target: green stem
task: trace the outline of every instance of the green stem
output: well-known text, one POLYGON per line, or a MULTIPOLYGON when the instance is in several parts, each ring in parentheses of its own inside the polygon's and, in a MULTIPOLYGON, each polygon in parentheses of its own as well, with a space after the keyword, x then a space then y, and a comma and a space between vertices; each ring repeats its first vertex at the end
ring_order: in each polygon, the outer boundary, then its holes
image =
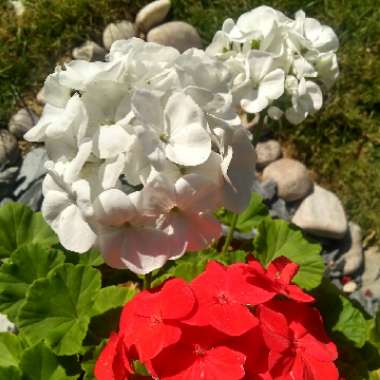
POLYGON ((146 290, 151 288, 152 280, 152 272, 148 273, 144 276, 144 279, 143 288, 146 290))
POLYGON ((227 251, 230 245, 233 238, 233 234, 235 230, 237 223, 239 214, 235 213, 233 215, 229 231, 227 236, 221 253, 223 254, 227 253, 227 251))

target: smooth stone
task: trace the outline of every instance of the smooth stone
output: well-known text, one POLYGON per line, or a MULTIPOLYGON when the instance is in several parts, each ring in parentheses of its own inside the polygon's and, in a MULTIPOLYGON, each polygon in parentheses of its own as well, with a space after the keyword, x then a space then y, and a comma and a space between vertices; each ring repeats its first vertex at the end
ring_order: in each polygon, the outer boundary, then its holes
POLYGON ((9 320, 5 314, 0 313, 0 332, 3 333, 5 332, 14 333, 17 331, 15 324, 14 324, 10 321, 9 320))
POLYGON ((309 176, 307 169, 302 163, 293 159, 283 158, 274 162, 273 162, 266 167, 263 172, 263 179, 267 180, 271 179, 275 181, 277 185, 278 196, 288 202, 295 201, 303 198, 312 191, 313 183, 309 176))
POLYGON ((269 212, 272 217, 281 219, 289 221, 290 220, 290 216, 287 209, 285 200, 279 198, 274 202, 271 204, 269 212))
POLYGON ((343 239, 346 233, 348 226, 346 215, 341 202, 335 194, 317 185, 315 185, 312 193, 303 200, 292 219, 292 222, 296 225, 313 235, 334 239, 343 239))
POLYGON ((9 131, 18 138, 22 138, 24 134, 30 130, 38 121, 37 115, 30 109, 22 108, 15 114, 11 118, 9 122, 8 127, 9 131))
POLYGON ((261 169, 280 158, 282 154, 281 146, 278 141, 274 140, 269 140, 267 141, 258 143, 256 146, 256 151, 257 159, 256 163, 258 168, 261 169))
POLYGON ((142 32, 147 32, 153 27, 161 23, 166 17, 169 12, 171 5, 170 0, 157 0, 148 4, 141 9, 136 16, 136 20, 135 21, 137 29, 142 32))
POLYGON ((27 190, 32 186, 34 182, 42 178, 46 174, 45 163, 48 159, 47 154, 45 148, 39 147, 29 152, 24 158, 17 180, 21 184, 14 190, 14 196, 19 197, 27 190))
POLYGON ((23 203, 24 204, 28 206, 33 210, 36 211, 40 211, 41 209, 43 199, 42 186, 43 178, 41 178, 36 181, 35 181, 17 198, 17 202, 23 203))
POLYGON ((255 177, 252 188, 252 192, 255 192, 262 196, 264 200, 272 200, 275 196, 277 192, 277 187, 276 183, 272 180, 262 181, 260 181, 256 178, 255 177))
POLYGON ((362 282, 363 286, 367 286, 380 278, 380 250, 376 245, 365 250, 364 255, 364 271, 362 275, 362 282))
POLYGON ((200 37, 196 29, 191 25, 187 23, 180 21, 173 21, 161 25, 149 31, 147 38, 147 42, 154 42, 162 45, 169 46, 173 47, 180 51, 181 53, 191 48, 202 48, 202 42, 200 37))
POLYGON ((352 293, 356 291, 358 287, 358 285, 357 283, 353 281, 350 281, 345 284, 344 283, 343 289, 342 287, 343 292, 348 293, 352 293))
POLYGON ((92 41, 86 41, 85 43, 78 47, 73 49, 72 54, 73 58, 80 60, 91 61, 104 61, 106 53, 106 50, 102 47, 96 43, 92 41))
POLYGON ((118 40, 129 39, 136 35, 136 29, 134 24, 129 21, 124 20, 120 22, 108 24, 104 30, 103 35, 103 41, 104 47, 108 50, 110 50, 111 46, 114 42, 118 40))
POLYGON ((0 129, 0 169, 9 164, 11 165, 16 163, 19 159, 20 155, 20 151, 18 145, 17 138, 6 129, 0 129))
POLYGON ((344 275, 349 275, 354 273, 362 267, 363 263, 362 235, 362 231, 359 225, 353 222, 349 222, 349 227, 345 244, 348 248, 344 252, 339 259, 338 262, 343 262, 342 271, 344 275))
POLYGON ((18 170, 19 172, 19 167, 17 166, 12 166, 7 168, 0 172, 0 199, 12 193, 16 181, 18 170))

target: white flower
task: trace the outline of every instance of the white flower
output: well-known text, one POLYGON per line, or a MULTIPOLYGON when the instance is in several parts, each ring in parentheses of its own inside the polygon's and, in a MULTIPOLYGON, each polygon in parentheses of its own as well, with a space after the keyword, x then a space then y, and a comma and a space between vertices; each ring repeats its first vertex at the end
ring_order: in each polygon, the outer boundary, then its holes
POLYGON ((211 139, 206 129, 206 122, 202 111, 196 103, 188 96, 183 93, 173 93, 164 105, 162 99, 154 93, 145 91, 138 91, 133 98, 133 109, 138 119, 147 130, 143 137, 142 144, 153 160, 161 160, 163 154, 171 161, 177 164, 187 166, 193 166, 198 165, 206 161, 210 154, 211 150, 211 139))
POLYGON ((274 100, 279 98, 284 93, 284 80, 285 76, 284 71, 278 68, 275 68, 275 61, 272 54, 255 50, 252 50, 247 58, 246 79, 242 85, 235 91, 239 94, 240 104, 243 110, 249 113, 258 113, 265 109, 274 100))
POLYGON ((96 240, 96 235, 86 219, 91 216, 92 212, 90 189, 89 183, 82 179, 74 182, 70 185, 64 182, 62 175, 65 169, 64 166, 59 165, 49 170, 49 174, 45 178, 43 184, 44 201, 42 207, 42 214, 46 220, 57 234, 61 243, 66 249, 81 253, 85 252, 93 246, 96 240))

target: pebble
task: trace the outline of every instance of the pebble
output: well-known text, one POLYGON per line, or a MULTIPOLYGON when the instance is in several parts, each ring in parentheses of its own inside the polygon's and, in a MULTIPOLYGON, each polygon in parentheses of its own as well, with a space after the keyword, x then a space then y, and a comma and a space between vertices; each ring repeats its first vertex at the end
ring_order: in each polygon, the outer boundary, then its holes
POLYGON ((311 234, 318 236, 334 239, 342 239, 346 234, 348 226, 346 215, 341 202, 335 194, 317 185, 314 186, 314 191, 302 201, 292 219, 293 223, 311 234))
POLYGON ((342 289, 345 293, 352 293, 356 291, 358 287, 358 285, 357 283, 353 281, 350 281, 345 284, 344 285, 342 289))
POLYGON ((170 0, 157 0, 148 4, 141 9, 138 13, 135 20, 137 29, 142 32, 147 32, 153 27, 161 23, 166 17, 170 9, 171 5, 170 0))
POLYGON ((0 199, 8 195, 13 191, 14 185, 16 181, 18 170, 19 172, 19 167, 17 166, 12 166, 7 168, 0 172, 0 199))
POLYGON ((299 200, 305 197, 312 189, 313 183, 309 176, 307 169, 302 163, 296 160, 287 158, 283 158, 274 162, 273 162, 266 167, 263 172, 263 179, 267 180, 271 179, 275 181, 277 185, 278 196, 282 198, 287 202, 299 200))
POLYGON ((8 127, 9 131, 18 138, 22 138, 24 134, 28 131, 38 122, 38 118, 36 114, 30 109, 22 108, 15 114, 11 118, 9 122, 8 127))
POLYGON ((73 58, 80 60, 91 61, 104 61, 106 53, 106 50, 102 47, 96 43, 92 41, 86 41, 85 43, 78 47, 73 49, 72 54, 73 58))
POLYGON ((380 248, 374 246, 367 249, 364 253, 364 271, 362 275, 362 282, 363 286, 367 286, 380 278, 380 248))
POLYGON ((349 275, 354 273, 362 267, 363 263, 362 235, 362 231, 359 225, 352 222, 349 223, 349 228, 346 240, 346 246, 348 247, 339 259, 337 263, 343 262, 343 266, 342 270, 344 275, 349 275))
POLYGON ((14 135, 9 132, 8 130, 4 129, 0 129, 0 170, 8 164, 16 164, 20 156, 20 153, 18 145, 17 140, 14 135))
POLYGON ((258 169, 261 169, 280 158, 282 154, 281 146, 278 141, 274 140, 269 140, 264 142, 259 142, 256 146, 256 150, 257 160, 256 162, 258 169))
POLYGON ((173 21, 161 25, 149 31, 147 35, 147 42, 154 42, 162 45, 169 46, 173 47, 180 51, 181 53, 191 48, 202 48, 202 42, 200 37, 196 29, 191 25, 187 23, 180 21, 173 21))
POLYGON ((17 198, 21 196, 25 192, 37 181, 43 177, 46 173, 45 165, 44 165, 48 158, 45 148, 39 147, 31 151, 25 156, 21 166, 20 171, 17 178, 19 185, 14 191, 14 196, 17 198))
POLYGON ((255 176, 254 182, 253 180, 252 192, 255 192, 262 196, 264 200, 272 200, 275 196, 277 192, 277 187, 276 183, 272 180, 263 181, 259 181, 255 176))
POLYGON ((120 22, 108 24, 104 30, 103 35, 103 41, 104 47, 108 50, 110 50, 111 46, 115 41, 123 39, 128 39, 134 37, 136 34, 136 29, 134 24, 129 21, 124 20, 120 22))

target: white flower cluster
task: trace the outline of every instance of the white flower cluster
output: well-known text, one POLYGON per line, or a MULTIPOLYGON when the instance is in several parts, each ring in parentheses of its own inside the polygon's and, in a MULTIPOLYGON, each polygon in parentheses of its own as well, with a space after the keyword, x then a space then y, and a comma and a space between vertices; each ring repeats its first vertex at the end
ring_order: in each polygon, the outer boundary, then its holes
POLYGON ((25 135, 26 140, 45 143, 50 160, 47 164, 48 173, 43 184, 44 201, 41 212, 57 234, 63 246, 72 251, 85 252, 94 245, 98 245, 107 263, 116 268, 128 268, 141 275, 160 267, 169 259, 178 258, 187 251, 200 250, 221 235, 221 227, 212 214, 221 205, 235 212, 243 210, 249 201, 255 170, 255 153, 248 133, 241 124, 239 116, 232 111, 231 80, 229 71, 215 58, 210 57, 201 50, 191 49, 181 55, 177 50, 135 38, 125 41, 116 41, 112 46, 107 62, 71 61, 64 70, 59 67, 46 80, 43 91, 47 103, 39 123, 25 135))
POLYGON ((235 106, 241 107, 243 111, 253 114, 263 112, 271 118, 277 120, 284 115, 290 123, 297 124, 306 119, 309 114, 313 114, 322 107, 323 101, 321 87, 330 88, 337 78, 339 73, 336 55, 339 43, 336 35, 330 27, 321 24, 315 19, 306 17, 304 11, 298 11, 295 16, 295 20, 288 18, 282 13, 272 8, 265 6, 261 6, 240 16, 236 23, 232 19, 228 19, 224 22, 222 30, 217 32, 211 44, 206 51, 210 56, 216 57, 228 66, 233 78, 232 92, 235 106))

